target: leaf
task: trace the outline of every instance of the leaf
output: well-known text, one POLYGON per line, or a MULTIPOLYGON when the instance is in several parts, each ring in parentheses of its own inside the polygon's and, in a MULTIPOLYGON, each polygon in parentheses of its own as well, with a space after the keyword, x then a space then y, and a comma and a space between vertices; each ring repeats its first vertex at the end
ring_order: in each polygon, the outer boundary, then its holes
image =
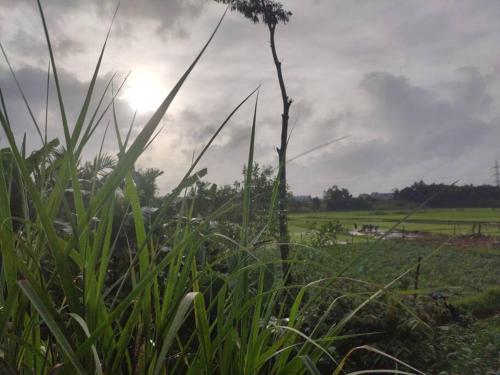
POLYGON ((186 318, 192 306, 192 302, 198 294, 197 292, 189 292, 181 301, 171 324, 164 336, 162 345, 154 372, 154 375, 159 375, 163 367, 164 362, 169 349, 178 331, 182 325, 186 318))
POLYGON ((314 375, 321 375, 315 364, 313 362, 309 356, 299 356, 300 359, 304 364, 310 373, 314 375))
MULTIPOLYGON (((90 332, 88 328, 87 324, 83 318, 77 314, 73 313, 68 314, 75 320, 77 321, 77 322, 82 328, 87 337, 90 337, 90 332)), ((94 360, 96 370, 96 374, 101 375, 103 374, 102 369, 101 362, 98 355, 97 351, 94 345, 92 345, 92 349, 94 360)))
POLYGON ((78 374, 85 374, 85 370, 79 360, 72 348, 68 339, 59 326, 51 312, 51 307, 48 307, 44 301, 27 280, 19 280, 18 284, 23 292, 28 298, 43 319, 56 339, 64 353, 73 365, 78 374))

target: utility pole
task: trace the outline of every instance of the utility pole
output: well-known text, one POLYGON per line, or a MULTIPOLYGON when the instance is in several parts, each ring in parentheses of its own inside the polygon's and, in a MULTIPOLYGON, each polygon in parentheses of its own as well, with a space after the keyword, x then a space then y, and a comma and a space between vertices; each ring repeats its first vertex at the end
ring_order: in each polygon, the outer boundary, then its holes
POLYGON ((492 169, 494 170, 494 174, 493 174, 495 178, 496 184, 496 186, 500 188, 500 167, 498 163, 498 160, 495 161, 495 165, 492 169))

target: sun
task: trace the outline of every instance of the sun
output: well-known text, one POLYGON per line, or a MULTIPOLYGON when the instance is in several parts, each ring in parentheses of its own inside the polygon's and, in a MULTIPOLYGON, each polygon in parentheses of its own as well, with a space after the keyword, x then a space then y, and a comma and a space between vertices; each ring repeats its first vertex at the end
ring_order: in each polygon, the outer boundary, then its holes
POLYGON ((128 102, 131 107, 141 113, 155 111, 164 99, 165 93, 164 87, 161 86, 159 77, 151 71, 138 69, 132 72, 127 81, 123 93, 121 97, 128 102))

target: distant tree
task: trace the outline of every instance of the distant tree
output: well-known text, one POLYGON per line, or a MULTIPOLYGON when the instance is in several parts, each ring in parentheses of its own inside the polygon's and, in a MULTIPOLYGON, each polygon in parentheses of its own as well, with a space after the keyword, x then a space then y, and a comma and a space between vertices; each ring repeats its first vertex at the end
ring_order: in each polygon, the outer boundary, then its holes
POLYGON ((328 189, 324 192, 323 201, 324 206, 326 210, 354 210, 369 209, 371 206, 370 201, 362 198, 354 198, 346 188, 340 188, 335 185, 328 189))
POLYGON ((321 199, 317 197, 313 197, 315 198, 312 198, 312 210, 315 211, 319 211, 321 208, 321 199))
POLYGON ((465 185, 427 184, 421 180, 412 185, 399 190, 394 190, 394 198, 398 200, 420 204, 432 197, 435 197, 429 201, 427 207, 440 207, 444 208, 449 207, 500 207, 500 190, 497 186, 487 185, 474 186, 472 185, 465 185))
POLYGON ((345 209, 349 206, 351 199, 352 201, 352 196, 347 189, 343 188, 339 188, 339 187, 335 185, 325 191, 323 198, 326 210, 345 209))
POLYGON ((286 156, 288 137, 288 131, 289 113, 292 102, 287 93, 280 60, 278 58, 275 41, 276 26, 280 23, 286 24, 292 15, 292 13, 284 9, 282 4, 273 0, 214 0, 218 2, 230 4, 231 9, 239 12, 254 23, 262 23, 266 25, 269 31, 271 52, 276 69, 283 105, 281 135, 281 141, 280 146, 277 150, 279 158, 279 181, 278 204, 278 214, 281 256, 283 261, 283 272, 285 286, 291 283, 289 268, 287 261, 289 254, 289 238, 287 220, 287 200, 286 165, 286 156))
MULTIPOLYGON (((270 209, 272 195, 274 184, 274 169, 269 166, 261 166, 257 163, 254 163, 252 171, 251 202, 251 213, 250 211, 251 220, 264 219, 267 217, 270 209)), ((243 176, 246 176, 246 165, 243 170, 243 176)))
MULTIPOLYGON (((203 217, 207 216, 217 208, 221 206, 225 202, 221 202, 219 206, 217 204, 217 198, 218 186, 209 182, 200 180, 195 183, 188 196, 189 201, 193 204, 193 212, 194 216, 203 217)), ((227 196, 228 200, 231 199, 231 196, 227 196)))
POLYGON ((156 168, 147 168, 143 170, 141 169, 133 172, 133 179, 137 189, 139 197, 140 202, 142 206, 154 206, 156 201, 156 195, 158 188, 156 180, 163 172, 156 168))

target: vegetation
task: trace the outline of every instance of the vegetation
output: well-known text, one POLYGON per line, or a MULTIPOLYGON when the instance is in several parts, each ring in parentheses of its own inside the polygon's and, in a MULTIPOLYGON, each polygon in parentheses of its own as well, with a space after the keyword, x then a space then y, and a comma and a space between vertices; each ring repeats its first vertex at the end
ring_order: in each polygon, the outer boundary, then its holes
MULTIPOLYGON (((134 164, 155 137, 160 121, 217 31, 218 26, 199 54, 136 137, 123 136, 115 114, 114 93, 109 101, 107 95, 114 78, 110 79, 103 93, 96 95, 94 88, 106 45, 106 38, 75 125, 69 124, 49 32, 40 3, 39 7, 51 63, 49 75, 55 84, 64 140, 47 141, 47 123, 40 125, 33 116, 33 124, 44 146, 27 156, 25 141, 20 146, 14 136, 6 105, 0 90, 0 122, 9 145, 0 154, 3 169, 0 175, 0 246, 1 250, 0 299, 0 363, 3 373, 48 374, 124 373, 145 374, 184 373, 293 374, 318 373, 320 363, 328 363, 328 372, 341 373, 349 357, 331 346, 334 341, 347 338, 340 333, 355 314, 349 313, 338 326, 321 333, 304 331, 308 308, 318 297, 309 291, 326 280, 286 287, 276 266, 284 262, 273 255, 276 247, 275 239, 255 226, 257 209, 252 210, 252 188, 256 168, 248 168, 240 194, 198 217, 193 215, 202 186, 200 179, 207 170, 196 171, 197 164, 217 136, 229 122, 233 114, 254 95, 254 90, 232 109, 172 192, 161 199, 155 197, 157 170, 135 171, 134 164), (105 154, 102 149, 92 162, 80 163, 82 153, 110 109, 119 151, 115 158, 105 154), (217 220, 233 210, 241 211, 241 220, 225 225, 217 220)), ((279 176, 274 183, 269 205, 259 219, 262 228, 270 227, 276 210, 279 176)), ((248 166, 253 166, 253 145, 256 128, 257 100, 249 140, 248 166)), ((390 287, 390 282, 384 289, 373 291, 371 297, 358 303, 356 310, 360 310, 390 287)), ((381 356, 387 355, 367 345, 354 350, 369 350, 381 356)), ((391 358, 400 367, 409 368, 396 358, 391 358)), ((26 109, 31 113, 29 102, 25 100, 26 109)))
POLYGON ((325 210, 329 211, 338 210, 352 210, 367 209, 371 208, 371 204, 368 200, 360 198, 355 198, 351 195, 347 189, 334 186, 325 191, 323 197, 323 203, 325 210))
POLYGON ((287 179, 286 175, 287 147, 290 134, 288 129, 289 115, 292 100, 288 95, 282 69, 282 64, 278 57, 275 39, 276 29, 279 23, 286 24, 292 15, 290 11, 285 10, 282 4, 274 0, 216 0, 214 1, 230 4, 231 9, 240 12, 245 17, 254 23, 262 23, 266 25, 268 29, 270 38, 270 45, 273 61, 275 66, 282 99, 283 111, 281 115, 281 130, 280 145, 277 149, 279 162, 277 192, 277 212, 280 238, 279 242, 285 285, 290 285, 293 281, 290 270, 288 266, 288 259, 290 250, 289 243, 287 203, 287 179))
POLYGON ((298 234, 308 231, 316 226, 329 222, 337 222, 341 224, 346 234, 355 228, 362 229, 362 225, 373 225, 382 230, 387 230, 396 225, 398 230, 407 232, 416 231, 438 235, 466 235, 479 234, 497 237, 499 233, 499 209, 485 208, 463 208, 461 209, 420 209, 415 211, 402 209, 396 210, 338 211, 311 213, 299 213, 290 215, 290 226, 292 234, 298 234))
MULTIPOLYGON (((76 122, 70 125, 43 9, 37 1, 51 61, 47 84, 54 82, 64 139, 48 140, 47 125, 30 116, 43 147, 29 154, 26 139, 16 140, 8 108, 0 87, 0 123, 9 146, 0 152, 0 373, 11 374, 356 374, 372 373, 417 374, 465 369, 469 372, 496 369, 495 347, 498 303, 497 251, 466 251, 441 244, 427 244, 374 240, 366 244, 336 245, 345 225, 332 219, 330 212, 318 216, 319 227, 311 231, 311 224, 293 236, 301 241, 289 242, 286 225, 286 177, 285 172, 286 138, 280 149, 277 171, 254 163, 254 141, 258 126, 258 88, 246 96, 229 112, 172 192, 159 198, 155 181, 163 171, 135 169, 135 163, 158 134, 159 123, 215 35, 220 22, 195 59, 135 138, 118 123, 114 99, 119 92, 108 92, 115 79, 113 75, 102 93, 94 92, 107 41, 106 37, 76 122), (254 97, 255 103, 249 130, 249 150, 242 182, 220 187, 202 180, 208 171, 196 167, 217 136, 229 125, 233 115, 254 97), (81 156, 108 115, 119 151, 116 156, 104 153, 103 143, 94 159, 84 163, 81 156), (437 289, 450 294, 449 301, 461 309, 459 320, 446 301, 434 300, 427 294, 437 289), (470 337, 479 338, 474 345, 466 345, 470 337), (285 276, 293 269, 294 279, 285 276)), ((244 8, 246 17, 253 16, 268 26, 273 40, 276 23, 287 21, 290 14, 273 1, 237 2, 265 8, 244 8)), ((284 111, 283 130, 291 103, 283 86, 284 111)), ((30 105, 19 87, 28 112, 32 114, 30 105)), ((15 79, 4 47, 0 48, 15 79)), ((273 45, 273 56, 280 77, 280 70, 273 45)), ((398 213, 386 218, 401 221, 398 213)))
POLYGON ((402 189, 394 189, 393 193, 380 194, 376 193, 369 194, 362 194, 355 198, 348 190, 335 185, 327 189, 323 194, 322 199, 316 197, 302 200, 292 200, 292 209, 296 212, 360 210, 376 210, 407 209, 414 208, 425 202, 427 207, 432 208, 500 208, 500 188, 492 185, 482 185, 478 186, 468 185, 427 184, 421 181, 402 189), (383 195, 385 199, 380 199, 377 195, 383 195))
POLYGON ((452 207, 500 207, 500 188, 496 186, 486 185, 477 186, 469 185, 458 186, 454 184, 453 185, 439 184, 426 184, 422 181, 414 183, 412 186, 399 190, 395 190, 394 195, 394 199, 416 203, 420 203, 439 193, 439 199, 430 200, 429 207, 441 208, 452 207))
MULTIPOLYGON (((450 245, 442 246, 436 253, 436 245, 420 242, 394 240, 370 244, 359 244, 336 246, 324 240, 322 247, 316 236, 306 237, 303 246, 296 246, 294 254, 300 267, 296 266, 296 276, 302 283, 331 276, 331 269, 344 270, 343 277, 335 280, 331 289, 317 291, 324 297, 310 307, 310 317, 325 314, 325 321, 317 330, 325 330, 347 311, 353 309, 358 299, 364 299, 363 294, 374 290, 399 276, 401 268, 411 267, 420 257, 425 258, 432 255, 427 262, 421 264, 418 279, 419 290, 413 289, 416 271, 411 272, 402 277, 384 297, 358 313, 344 330, 346 335, 362 332, 375 333, 361 338, 360 343, 372 345, 431 374, 480 374, 495 373, 500 365, 498 357, 498 342, 500 335, 498 313, 498 287, 500 280, 497 270, 500 265, 500 249, 488 251, 472 246, 465 248, 450 245), (444 303, 452 304, 460 313, 457 322, 444 303), (330 308, 330 300, 334 296, 339 299, 335 307, 330 308), (443 294, 447 300, 433 299, 435 293, 443 294), (307 243, 318 246, 309 247, 307 243)), ((364 353, 352 356, 348 365, 352 369, 386 367, 391 366, 387 359, 364 353)), ((334 344, 338 351, 348 352, 353 344, 353 340, 334 344)))

